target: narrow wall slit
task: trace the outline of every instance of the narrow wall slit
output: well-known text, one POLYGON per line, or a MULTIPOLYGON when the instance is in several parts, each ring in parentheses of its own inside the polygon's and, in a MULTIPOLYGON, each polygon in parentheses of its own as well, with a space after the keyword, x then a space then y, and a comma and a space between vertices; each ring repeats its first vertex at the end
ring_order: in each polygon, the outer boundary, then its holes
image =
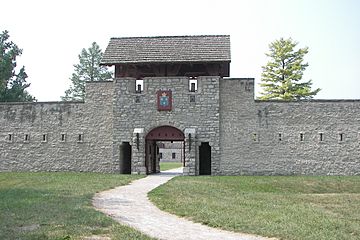
POLYGON ((301 142, 304 141, 304 134, 302 133, 300 133, 300 140, 301 142))

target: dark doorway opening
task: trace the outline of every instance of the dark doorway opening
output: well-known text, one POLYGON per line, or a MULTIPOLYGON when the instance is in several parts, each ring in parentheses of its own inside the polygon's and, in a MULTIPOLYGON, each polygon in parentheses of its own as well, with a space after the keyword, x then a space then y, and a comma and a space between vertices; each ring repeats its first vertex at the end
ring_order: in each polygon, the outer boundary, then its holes
POLYGON ((159 148, 154 140, 146 140, 146 144, 145 155, 146 155, 145 159, 145 163, 146 171, 147 174, 156 173, 160 171, 159 167, 157 166, 158 164, 159 158, 160 160, 159 148))
POLYGON ((199 147, 199 174, 202 175, 211 175, 211 147, 208 142, 202 142, 200 146, 199 147))
POLYGON ((120 174, 130 174, 131 172, 131 146, 129 142, 122 142, 120 145, 120 151, 119 162, 120 174))
MULTIPOLYGON (((165 158, 165 152, 161 153, 159 148, 163 145, 169 145, 166 143, 183 142, 185 138, 182 131, 174 127, 168 126, 161 126, 152 130, 147 134, 145 139, 146 141, 145 156, 146 154, 145 161, 145 165, 147 174, 156 173, 160 172, 160 163, 161 159, 160 154, 163 158, 162 159, 163 161, 165 158)), ((184 149, 182 146, 182 151, 180 156, 184 157, 184 149)), ((184 163, 184 159, 180 160, 184 163)), ((179 156, 176 153, 175 156, 179 156)))

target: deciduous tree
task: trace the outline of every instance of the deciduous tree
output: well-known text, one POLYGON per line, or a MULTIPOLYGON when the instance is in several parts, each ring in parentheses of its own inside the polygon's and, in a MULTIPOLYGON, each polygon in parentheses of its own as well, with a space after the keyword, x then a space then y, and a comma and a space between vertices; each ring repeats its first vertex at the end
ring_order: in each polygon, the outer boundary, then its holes
POLYGON ((266 55, 271 59, 263 68, 262 77, 260 85, 262 88, 261 96, 258 98, 263 100, 278 99, 290 101, 292 100, 309 99, 313 98, 320 90, 319 88, 314 90, 311 89, 312 84, 312 80, 302 82, 303 73, 308 66, 308 63, 304 63, 304 57, 308 52, 308 47, 300 48, 297 50, 295 49, 298 43, 293 41, 291 38, 287 39, 280 38, 280 40, 276 40, 269 45, 270 51, 266 55))

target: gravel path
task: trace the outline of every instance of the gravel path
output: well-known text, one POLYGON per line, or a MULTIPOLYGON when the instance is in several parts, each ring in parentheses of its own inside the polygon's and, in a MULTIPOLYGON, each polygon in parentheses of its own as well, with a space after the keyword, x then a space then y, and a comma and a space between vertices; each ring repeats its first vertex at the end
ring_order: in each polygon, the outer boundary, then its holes
POLYGON ((196 223, 190 221, 162 211, 160 210, 148 200, 147 193, 153 189, 165 183, 177 175, 181 175, 182 169, 165 171, 159 174, 150 175, 146 177, 135 181, 130 184, 96 194, 93 200, 93 205, 100 211, 110 216, 117 221, 121 223, 132 227, 150 236, 158 239, 181 240, 197 239, 198 240, 217 240, 221 239, 231 240, 235 239, 240 240, 257 240, 270 239, 263 237, 220 230, 196 223))

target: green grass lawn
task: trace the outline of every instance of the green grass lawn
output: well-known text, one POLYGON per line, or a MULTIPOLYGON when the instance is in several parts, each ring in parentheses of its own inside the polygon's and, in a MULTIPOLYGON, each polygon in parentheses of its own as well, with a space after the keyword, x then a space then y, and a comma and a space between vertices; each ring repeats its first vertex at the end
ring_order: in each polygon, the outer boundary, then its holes
POLYGON ((182 167, 182 163, 180 162, 160 162, 160 171, 165 171, 170 169, 174 169, 177 168, 182 167))
POLYGON ((0 173, 0 240, 15 239, 32 239, 36 240, 47 239, 81 239, 87 236, 106 236, 112 239, 150 239, 135 230, 128 227, 122 226, 103 214, 94 210, 91 203, 92 197, 96 192, 127 184, 131 181, 140 178, 140 176, 107 174, 85 173, 0 173))
POLYGON ((317 239, 350 239, 360 239, 360 176, 350 177, 303 177, 299 176, 279 177, 237 176, 204 177, 176 177, 166 184, 155 189, 149 194, 150 199, 159 207, 164 210, 211 226, 233 231, 243 232, 284 239, 317 239))

